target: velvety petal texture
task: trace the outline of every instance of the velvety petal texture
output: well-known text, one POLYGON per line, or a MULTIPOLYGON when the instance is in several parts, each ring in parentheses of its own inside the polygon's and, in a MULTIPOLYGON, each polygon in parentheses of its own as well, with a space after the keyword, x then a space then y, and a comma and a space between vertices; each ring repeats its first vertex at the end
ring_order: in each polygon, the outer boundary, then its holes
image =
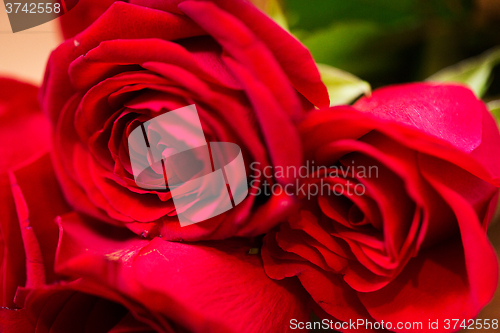
MULTIPOLYGON (((496 150, 500 143, 500 137, 494 119, 481 101, 468 89, 462 86, 415 83, 388 87, 374 91, 372 96, 362 98, 352 107, 344 106, 312 112, 300 125, 306 159, 316 164, 309 164, 310 173, 303 181, 306 185, 319 184, 324 190, 316 196, 304 198, 301 209, 276 231, 266 236, 262 255, 267 274, 276 279, 298 276, 303 285, 323 311, 341 321, 358 318, 396 323, 410 321, 428 322, 429 318, 442 321, 450 318, 471 319, 492 299, 498 280, 498 262, 493 248, 487 239, 486 230, 497 205, 500 167, 496 150)), ((393 326, 393 331, 411 331, 393 326)))
POLYGON ((116 0, 79 0, 76 6, 66 13, 58 18, 57 19, 61 28, 63 36, 66 39, 73 37, 84 30, 102 15, 116 0))
MULTIPOLYGON (((51 119, 55 128, 54 162, 57 175, 67 199, 76 210, 112 224, 126 226, 135 232, 152 238, 161 235, 164 239, 190 241, 227 238, 233 236, 254 236, 267 232, 290 210, 292 199, 286 196, 257 197, 256 192, 262 182, 289 184, 293 179, 269 179, 255 175, 249 166, 253 163, 258 170, 270 166, 300 166, 303 157, 296 125, 315 106, 328 106, 328 94, 309 51, 287 32, 247 1, 134 1, 130 3, 116 2, 89 27, 57 48, 50 57, 40 98, 44 111, 51 119), (127 139, 134 129, 152 118, 195 103, 207 142, 231 142, 240 146, 248 178, 257 179, 251 193, 236 208, 202 222, 180 228, 177 215, 202 199, 195 197, 184 206, 175 207, 170 190, 147 190, 137 185, 134 178, 127 139)), ((162 133, 148 130, 147 135, 160 153, 170 149, 162 141, 162 133)), ((162 169, 158 168, 149 176, 163 179, 162 169)), ((147 155, 138 149, 134 153, 147 155)))
POLYGON ((168 322, 174 322, 191 332, 284 332, 289 330, 289 321, 293 318, 307 320, 309 313, 306 308, 308 297, 297 280, 274 281, 267 277, 262 267, 260 256, 248 253, 253 246, 248 240, 232 240, 187 244, 165 241, 159 237, 149 241, 116 229, 111 233, 115 227, 104 226, 97 221, 90 221, 76 214, 61 216, 60 223, 61 233, 56 264, 57 271, 67 276, 81 277, 83 280, 99 284, 117 299, 121 299, 132 308, 134 315, 151 321, 163 331, 168 331, 168 322))
MULTIPOLYGON (((261 243, 247 239, 236 239, 188 244, 170 242, 158 237, 151 239, 141 237, 121 226, 117 227, 73 211, 59 185, 54 168, 57 155, 50 155, 49 124, 37 106, 35 97, 37 88, 15 81, 2 79, 6 90, 10 89, 10 95, 2 95, 0 107, 1 124, 9 124, 11 131, 22 137, 16 140, 3 136, 2 153, 9 158, 3 163, 0 177, 0 333, 78 332, 76 333, 177 332, 288 332, 290 319, 308 321, 310 298, 298 280, 276 281, 266 276, 258 250, 261 243), (23 149, 22 155, 9 151, 23 149), (23 142, 22 135, 28 136, 29 141, 23 142)), ((278 209, 260 213, 278 220, 283 219, 282 212, 278 209)), ((76 148, 74 153, 81 163, 89 157, 76 148)), ((91 170, 82 166, 77 172, 91 176, 91 170)), ((129 107, 139 107, 137 101, 129 107)), ((162 99, 153 102, 161 105, 162 99)))
POLYGON ((0 173, 3 173, 22 165, 47 153, 50 148, 50 123, 40 111, 36 96, 38 92, 38 88, 30 84, 18 81, 14 79, 0 77, 0 173))
POLYGON ((2 164, 0 173, 0 331, 7 333, 54 332, 110 332, 110 328, 118 332, 133 332, 136 327, 149 328, 144 324, 137 325, 135 320, 122 305, 91 294, 93 289, 80 282, 67 283, 62 276, 53 271, 59 232, 55 219, 70 210, 64 199, 55 176, 49 154, 50 148, 50 123, 39 109, 36 97, 38 89, 29 84, 10 79, 0 78, 0 129, 2 164))
MULTIPOLYGON (((14 307, 14 297, 17 286, 25 285, 27 268, 25 264, 26 259, 23 239, 31 238, 32 231, 20 232, 16 206, 22 209, 24 199, 19 196, 16 175, 20 178, 19 182, 25 183, 31 191, 29 199, 35 201, 36 191, 41 179, 30 179, 29 170, 40 166, 40 174, 46 173, 46 165, 40 165, 37 161, 44 155, 47 163, 47 153, 50 149, 50 123, 42 113, 39 108, 36 98, 38 90, 35 86, 9 78, 0 78, 0 213, 0 307, 14 307)), ((36 227, 42 233, 43 222, 36 227)), ((52 208, 47 207, 45 213, 52 208)), ((36 272, 40 269, 32 268, 36 272)), ((55 245, 52 252, 55 254, 55 245)), ((49 256, 45 257, 50 260, 49 256)))
POLYGON ((126 229, 109 226, 93 219, 70 211, 58 186, 48 154, 31 163, 10 173, 1 185, 8 185, 3 204, 11 206, 1 220, 2 260, 2 307, 0 311, 0 331, 8 333, 57 332, 288 332, 290 319, 306 321, 309 315, 307 306, 309 299, 298 280, 274 281, 264 273, 260 256, 252 251, 257 245, 248 240, 239 239, 193 244, 174 243, 157 238, 150 241, 140 237, 126 229))

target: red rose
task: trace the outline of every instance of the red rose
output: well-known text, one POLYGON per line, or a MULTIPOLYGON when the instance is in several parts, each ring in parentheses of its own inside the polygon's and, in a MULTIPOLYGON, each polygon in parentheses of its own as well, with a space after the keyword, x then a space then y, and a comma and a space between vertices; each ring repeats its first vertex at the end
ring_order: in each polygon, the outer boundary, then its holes
POLYGON ((14 80, 0 79, 0 135, 2 162, 0 175, 0 333, 58 332, 131 332, 283 332, 288 330, 290 318, 306 322, 309 314, 305 306, 309 298, 298 281, 273 281, 266 276, 259 256, 248 252, 257 246, 248 240, 234 240, 188 244, 168 242, 158 238, 149 241, 139 237, 125 228, 116 228, 71 211, 58 184, 50 158, 49 122, 38 108, 36 100, 37 88, 14 80), (273 308, 273 317, 269 318, 269 308, 273 308))
POLYGON ((117 2, 90 27, 55 50, 49 61, 41 96, 43 108, 55 124, 55 165, 58 177, 68 200, 75 209, 114 224, 125 225, 139 234, 160 235, 169 240, 219 239, 234 236, 253 236, 266 232, 288 211, 292 198, 284 195, 256 201, 253 192, 234 209, 206 221, 181 228, 176 217, 176 211, 167 191, 147 191, 137 186, 132 175, 127 142, 128 134, 142 123, 160 114, 191 104, 196 104, 207 141, 233 142, 240 146, 247 166, 256 161, 262 168, 269 165, 298 166, 302 158, 299 138, 294 125, 312 105, 325 106, 329 103, 326 88, 322 83, 314 62, 307 50, 295 39, 252 5, 244 1, 172 1, 136 2, 155 9, 117 2))
MULTIPOLYGON (((0 213, 0 332, 5 333, 25 333, 47 330, 52 326, 64 331, 74 331, 75 327, 81 327, 85 324, 95 332, 112 327, 108 323, 120 321, 126 311, 123 306, 89 294, 78 292, 60 283, 61 276, 55 273, 53 269, 58 238, 58 227, 54 220, 57 215, 67 212, 68 208, 61 193, 53 171, 48 153, 50 149, 50 123, 40 110, 36 99, 38 88, 25 83, 10 79, 0 78, 0 213), (75 323, 76 317, 88 322, 75 323), (89 311, 93 306, 97 311, 89 311)), ((76 285, 83 286, 79 281, 76 285)))
POLYGON ((375 91, 371 97, 363 98, 352 107, 342 106, 311 113, 300 125, 306 159, 316 162, 304 184, 322 186, 322 194, 305 202, 299 212, 276 232, 267 234, 262 254, 266 271, 270 277, 278 279, 296 275, 314 299, 328 314, 341 321, 361 319, 390 322, 395 325, 389 330, 404 331, 396 322, 422 322, 425 329, 429 319, 442 321, 453 318, 468 319, 477 315, 480 309, 490 301, 497 286, 498 270, 495 253, 486 236, 486 229, 496 207, 500 172, 500 158, 497 151, 500 141, 497 125, 483 103, 468 89, 460 86, 425 84, 418 83, 387 87, 375 91))
POLYGON ((49 155, 45 156, 9 174, 8 188, 2 188, 2 215, 0 233, 2 257, 2 307, 0 311, 0 332, 5 333, 26 333, 53 330, 63 332, 75 332, 83 329, 94 332, 150 331, 165 332, 287 332, 290 320, 307 321, 309 314, 306 306, 308 297, 298 281, 273 281, 266 276, 259 256, 248 252, 254 246, 250 241, 234 240, 187 244, 170 242, 157 238, 150 241, 140 238, 126 229, 113 227, 73 213, 69 213, 51 166, 49 155), (273 319, 269 319, 269 308, 273 309, 273 319))
POLYGON ((50 123, 40 110, 36 97, 39 89, 31 85, 11 79, 0 78, 0 242, 0 332, 27 332, 31 325, 26 321, 26 317, 17 310, 16 298, 22 297, 16 293, 19 286, 34 287, 54 282, 57 278, 52 268, 56 250, 58 229, 53 219, 59 213, 66 212, 66 206, 61 199, 59 187, 52 171, 49 155, 50 147, 50 123), (33 211, 29 212, 27 208, 28 202, 33 211), (38 249, 43 246, 43 253, 38 249))
MULTIPOLYGON (((24 284, 26 268, 24 263, 25 259, 21 237, 21 233, 18 225, 14 203, 11 192, 11 183, 12 173, 32 163, 50 150, 50 124, 44 115, 40 111, 36 100, 37 88, 29 84, 23 83, 12 79, 0 78, 0 209, 1 214, 0 225, 0 307, 12 307, 17 286, 24 284)), ((38 182, 34 181, 27 184, 32 188, 36 188, 38 182)))

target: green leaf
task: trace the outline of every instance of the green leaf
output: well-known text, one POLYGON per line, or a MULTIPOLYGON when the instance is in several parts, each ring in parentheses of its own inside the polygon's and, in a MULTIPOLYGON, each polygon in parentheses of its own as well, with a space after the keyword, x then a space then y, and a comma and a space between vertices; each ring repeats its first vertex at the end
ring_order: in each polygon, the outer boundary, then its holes
POLYGON ((500 124, 500 100, 496 100, 488 103, 487 102, 487 106, 490 111, 499 124, 500 124))
POLYGON ((496 47, 476 57, 465 60, 457 64, 443 69, 428 78, 427 81, 442 82, 456 82, 466 84, 475 92, 478 97, 482 97, 488 88, 490 81, 490 77, 492 70, 500 61, 500 47, 496 47))
POLYGON ((398 36, 392 34, 397 33, 382 27, 374 23, 363 21, 353 21, 351 22, 335 22, 331 26, 311 32, 303 31, 291 30, 303 43, 311 52, 316 62, 330 65, 341 69, 360 77, 370 77, 377 81, 377 77, 387 74, 398 60, 398 51, 402 48, 401 40, 407 40, 412 38, 398 31, 398 36), (398 39, 390 37, 399 37, 398 39))
POLYGON ((349 73, 325 64, 317 64, 322 80, 326 86, 329 94, 331 106, 343 104, 349 104, 362 94, 369 95, 371 92, 370 84, 349 73))
POLYGON ((285 5, 287 15, 292 28, 296 29, 312 31, 327 27, 333 23, 357 21, 364 21, 387 26, 402 28, 409 25, 413 25, 421 19, 419 9, 421 1, 417 0, 350 0, 286 0, 285 5))
POLYGON ((279 0, 254 0, 253 3, 259 8, 263 11, 272 19, 285 30, 289 30, 289 26, 284 12, 281 7, 279 0))

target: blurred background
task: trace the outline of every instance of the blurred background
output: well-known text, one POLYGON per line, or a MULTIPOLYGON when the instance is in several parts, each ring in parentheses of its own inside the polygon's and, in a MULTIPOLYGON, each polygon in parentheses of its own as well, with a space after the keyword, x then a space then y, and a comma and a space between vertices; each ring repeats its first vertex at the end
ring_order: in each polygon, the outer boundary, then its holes
POLYGON ((38 85, 42 82, 46 62, 50 53, 62 40, 62 36, 59 30, 58 24, 58 20, 51 21, 44 24, 21 32, 13 33, 11 29, 7 13, 2 0, 0 0, 0 75, 12 77, 38 85))
MULTIPOLYGON (((500 46, 500 1, 496 0, 321 0, 283 0, 282 4, 290 29, 311 51, 317 62, 327 64, 347 71, 370 83, 374 88, 389 84, 424 80, 441 69, 482 53, 496 46, 500 46)), ((500 99, 500 66, 496 67, 486 99, 500 99)))
MULTIPOLYGON (((317 62, 330 65, 351 73, 368 82, 375 88, 390 84, 423 80, 442 69, 500 46, 500 0, 281 0, 280 4, 291 32, 309 48, 317 62)), ((4 6, 0 4, 0 75, 18 78, 38 85, 42 81, 45 64, 50 53, 62 40, 58 19, 28 30, 13 35, 4 6)), ((487 81, 482 98, 486 101, 500 100, 500 65, 500 56, 490 59, 489 65, 493 70, 487 81)), ((479 318, 500 319, 500 289, 493 302, 482 311, 479 318)), ((498 214, 489 232, 490 239, 500 254, 500 219, 498 214)), ((85 11, 78 12, 88 0, 80 0, 79 4, 71 11, 71 15, 86 15, 85 11)), ((261 8, 266 9, 273 0, 252 0, 261 8)))

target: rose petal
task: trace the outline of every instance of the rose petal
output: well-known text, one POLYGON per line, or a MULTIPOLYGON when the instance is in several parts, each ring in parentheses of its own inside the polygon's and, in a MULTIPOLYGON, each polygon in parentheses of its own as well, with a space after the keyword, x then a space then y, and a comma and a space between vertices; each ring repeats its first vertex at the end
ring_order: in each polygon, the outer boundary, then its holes
POLYGON ((11 187, 10 181, 6 174, 0 174, 0 209, 2 216, 0 219, 0 234, 1 256, 0 293, 0 305, 6 307, 15 307, 14 298, 17 287, 25 284, 26 277, 25 254, 16 211, 15 204, 10 187, 11 187))
POLYGON ((270 279, 265 275, 258 256, 248 254, 250 246, 247 241, 233 240, 193 245, 169 242, 156 238, 151 241, 132 238, 107 237, 95 229, 89 228, 81 218, 75 215, 62 216, 61 225, 62 231, 56 263, 57 270, 66 274, 80 276, 100 283, 140 303, 152 311, 161 313, 193 331, 277 332, 286 331, 291 318, 307 318, 308 314, 303 305, 305 295, 301 291, 298 281, 277 282, 270 279), (267 319, 269 307, 274 309, 273 318, 281 318, 273 321, 267 319))
POLYGON ((375 90, 370 97, 361 98, 354 106, 358 110, 369 113, 380 119, 394 121, 411 127, 450 143, 455 147, 467 153, 471 152, 480 145, 482 133, 482 111, 484 104, 476 98, 472 91, 462 86, 454 85, 437 85, 425 83, 415 83, 386 87, 375 90))
POLYGON ((337 274, 325 271, 303 260, 291 260, 290 254, 288 254, 278 247, 275 240, 275 234, 271 233, 266 236, 265 243, 262 250, 262 256, 267 274, 271 277, 277 279, 282 279, 285 277, 298 276, 302 284, 317 304, 321 306, 325 311, 331 314, 336 318, 343 321, 348 321, 357 318, 371 318, 357 297, 356 292, 349 287, 337 274), (282 257, 286 261, 273 259, 276 255, 280 256, 280 252, 282 257))
POLYGON ((0 172, 5 172, 18 166, 38 158, 48 152, 51 146, 50 141, 50 124, 41 112, 37 100, 38 89, 33 85, 10 79, 0 77, 0 172))
POLYGON ((73 39, 64 42, 50 56, 46 70, 44 82, 40 91, 42 108, 47 115, 54 121, 70 96, 75 92, 67 72, 59 68, 68 68, 73 61, 99 45, 100 42, 108 40, 154 38, 173 40, 195 36, 203 34, 202 30, 188 18, 181 16, 133 5, 119 1, 112 4, 110 8, 92 25, 73 39), (134 24, 119 25, 115 22, 134 22, 134 24))
POLYGON ((294 87, 314 105, 321 107, 325 107, 329 105, 329 97, 325 86, 322 82, 316 65, 309 51, 292 35, 278 26, 274 21, 270 19, 253 5, 246 1, 218 0, 215 3, 221 8, 232 14, 248 27, 252 27, 252 31, 260 38, 273 53, 276 58, 287 74, 294 87), (293 53, 288 52, 293 49, 293 53))
POLYGON ((378 291, 370 293, 359 293, 359 297, 370 313, 377 320, 397 321, 403 319, 407 321, 426 321, 430 318, 439 319, 441 323, 444 319, 456 318, 465 319, 474 318, 482 307, 490 301, 497 286, 498 276, 498 264, 495 253, 482 228, 476 214, 468 202, 451 189, 443 185, 440 179, 424 170, 424 174, 455 212, 460 228, 462 239, 454 239, 419 252, 418 256, 410 261, 407 266, 399 276, 386 287, 378 291), (388 298, 392 302, 385 302, 388 298))

